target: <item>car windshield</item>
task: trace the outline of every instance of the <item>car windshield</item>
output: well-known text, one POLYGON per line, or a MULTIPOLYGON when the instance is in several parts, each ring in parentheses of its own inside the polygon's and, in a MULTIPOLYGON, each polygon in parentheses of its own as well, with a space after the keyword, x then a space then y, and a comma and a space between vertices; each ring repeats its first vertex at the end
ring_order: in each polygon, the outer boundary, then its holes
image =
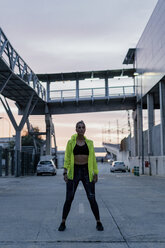
POLYGON ((50 161, 40 161, 40 164, 43 165, 49 165, 50 164, 51 166, 52 162, 50 161))
POLYGON ((123 165, 125 163, 121 162, 115 162, 115 165, 123 165))

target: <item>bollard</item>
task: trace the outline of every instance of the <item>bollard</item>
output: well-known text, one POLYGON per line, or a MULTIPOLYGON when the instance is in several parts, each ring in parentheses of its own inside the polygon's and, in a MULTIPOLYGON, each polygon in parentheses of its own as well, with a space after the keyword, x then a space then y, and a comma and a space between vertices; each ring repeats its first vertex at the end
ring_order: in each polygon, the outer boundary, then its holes
POLYGON ((134 175, 136 175, 136 166, 134 166, 134 175))
POLYGON ((134 174, 135 176, 139 176, 140 175, 139 172, 139 167, 138 166, 134 166, 134 174))

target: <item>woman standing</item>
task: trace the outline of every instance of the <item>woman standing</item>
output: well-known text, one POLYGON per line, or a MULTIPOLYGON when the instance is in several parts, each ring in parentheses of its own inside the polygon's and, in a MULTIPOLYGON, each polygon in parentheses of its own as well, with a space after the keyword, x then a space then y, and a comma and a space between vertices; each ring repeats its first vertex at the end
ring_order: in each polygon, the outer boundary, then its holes
POLYGON ((93 213, 95 217, 96 221, 96 229, 99 231, 103 231, 103 226, 100 220, 98 205, 95 198, 95 184, 98 180, 98 170, 94 150, 93 141, 87 139, 84 135, 86 129, 84 121, 79 121, 76 125, 76 130, 77 134, 72 135, 71 139, 68 141, 65 153, 64 170, 63 176, 66 183, 66 199, 64 204, 62 217, 62 221, 58 229, 60 231, 64 231, 66 227, 65 222, 70 210, 71 206, 79 181, 82 181, 84 187, 93 213))

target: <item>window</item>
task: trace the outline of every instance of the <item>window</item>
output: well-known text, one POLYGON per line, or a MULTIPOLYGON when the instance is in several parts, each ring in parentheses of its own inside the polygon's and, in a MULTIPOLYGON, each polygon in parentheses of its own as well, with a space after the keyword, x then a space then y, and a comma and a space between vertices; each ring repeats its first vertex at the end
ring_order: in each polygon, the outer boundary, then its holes
POLYGON ((52 164, 51 161, 40 161, 40 164, 44 165, 48 164, 52 164))

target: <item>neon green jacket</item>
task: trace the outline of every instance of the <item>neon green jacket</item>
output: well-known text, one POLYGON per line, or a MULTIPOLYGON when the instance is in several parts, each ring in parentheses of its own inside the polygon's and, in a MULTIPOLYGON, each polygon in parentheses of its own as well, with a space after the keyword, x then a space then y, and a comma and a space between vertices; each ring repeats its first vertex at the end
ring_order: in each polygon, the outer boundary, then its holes
MULTIPOLYGON (((73 180, 74 174, 74 156, 73 151, 76 144, 77 134, 73 134, 75 135, 72 135, 70 140, 68 141, 65 153, 64 166, 67 170, 68 179, 69 179, 73 180)), ((89 178, 90 182, 92 182, 94 173, 95 174, 98 174, 98 169, 95 155, 93 141, 91 140, 89 140, 84 136, 86 144, 87 144, 89 150, 88 163, 88 168, 89 178)))

